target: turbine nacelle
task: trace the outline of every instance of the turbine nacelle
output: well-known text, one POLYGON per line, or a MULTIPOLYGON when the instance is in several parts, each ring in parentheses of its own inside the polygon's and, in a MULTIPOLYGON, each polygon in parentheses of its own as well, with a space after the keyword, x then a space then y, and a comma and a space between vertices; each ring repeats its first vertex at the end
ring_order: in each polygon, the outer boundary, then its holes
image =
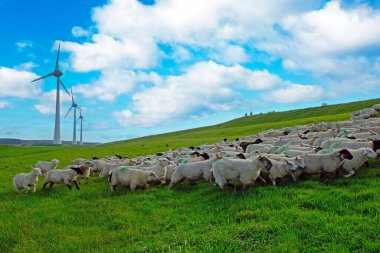
POLYGON ((53 76, 58 77, 62 76, 63 74, 60 70, 56 70, 53 72, 53 76))

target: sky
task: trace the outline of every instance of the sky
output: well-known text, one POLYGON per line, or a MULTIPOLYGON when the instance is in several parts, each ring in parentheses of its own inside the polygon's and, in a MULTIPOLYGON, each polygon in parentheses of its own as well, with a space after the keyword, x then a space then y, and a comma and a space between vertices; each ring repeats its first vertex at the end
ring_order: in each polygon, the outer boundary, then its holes
MULTIPOLYGON (((285 110, 375 98, 380 95, 380 1, 339 0, 207 0, 82 0, 50 1, 40 0, 28 1, 0 0, 0 134, 0 138, 43 139, 53 139, 54 130, 55 96, 56 81, 54 77, 31 83, 34 78, 53 72, 58 45, 61 45, 60 69, 63 73, 61 79, 67 88, 72 88, 75 100, 83 110, 85 121, 83 127, 84 141, 107 142, 221 123, 239 117, 250 112, 256 113, 285 110)), ((64 118, 71 104, 70 96, 61 91, 61 131, 63 140, 72 140, 73 120, 72 112, 64 118)))

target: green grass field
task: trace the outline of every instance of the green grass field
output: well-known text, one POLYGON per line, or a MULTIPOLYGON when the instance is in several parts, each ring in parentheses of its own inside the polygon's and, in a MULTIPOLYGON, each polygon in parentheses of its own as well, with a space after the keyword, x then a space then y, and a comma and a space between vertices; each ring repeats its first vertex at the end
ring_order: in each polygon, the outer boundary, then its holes
POLYGON ((37 160, 49 160, 56 158, 61 161, 60 168, 68 164, 73 158, 111 155, 118 153, 132 157, 184 146, 196 145, 254 134, 260 131, 316 122, 347 120, 350 116, 350 112, 380 103, 380 99, 352 103, 257 115, 239 119, 213 126, 111 143, 94 147, 51 146, 31 147, 0 146, 0 252, 380 252, 380 160, 370 160, 370 169, 362 169, 354 178, 346 179, 308 180, 295 182, 284 182, 275 187, 268 185, 260 185, 244 191, 231 188, 221 193, 218 188, 208 183, 199 183, 194 186, 185 183, 174 189, 169 189, 164 186, 152 187, 148 190, 132 193, 127 189, 119 188, 115 194, 111 193, 107 182, 97 177, 92 177, 87 185, 83 184, 82 189, 69 191, 64 185, 55 185, 52 190, 41 191, 43 179, 41 177, 36 194, 17 194, 12 184, 13 176, 21 172, 28 172, 37 160))

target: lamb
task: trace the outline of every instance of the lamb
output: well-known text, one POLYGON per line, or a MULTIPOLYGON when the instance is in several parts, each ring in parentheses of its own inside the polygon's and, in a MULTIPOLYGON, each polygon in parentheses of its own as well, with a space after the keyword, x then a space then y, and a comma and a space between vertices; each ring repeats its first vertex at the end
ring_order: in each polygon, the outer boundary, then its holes
POLYGON ((166 182, 166 172, 167 174, 166 166, 171 164, 172 163, 168 160, 164 158, 160 158, 162 159, 159 159, 157 164, 151 167, 144 167, 143 170, 155 172, 158 177, 161 181, 162 184, 165 184, 166 182))
POLYGON ((41 170, 41 172, 45 173, 56 168, 58 165, 60 160, 54 159, 49 162, 45 161, 38 161, 35 165, 36 168, 40 168, 41 170))
POLYGON ((43 191, 50 182, 50 189, 55 183, 58 184, 66 184, 70 191, 72 188, 71 184, 74 183, 78 191, 80 188, 76 180, 78 175, 83 175, 83 171, 79 165, 79 167, 74 165, 69 169, 59 170, 60 169, 55 169, 47 172, 43 187, 43 191))
MULTIPOLYGON (((91 161, 92 163, 91 172, 96 173, 94 172, 98 172, 102 173, 102 172, 104 168, 108 168, 113 167, 113 164, 110 163, 103 160, 95 160, 91 161)), ((107 178, 108 174, 108 172, 106 176, 107 178)))
POLYGON ((267 163, 268 177, 271 181, 273 185, 276 185, 276 179, 278 178, 282 178, 288 175, 291 175, 294 181, 296 181, 296 178, 292 172, 294 172, 298 169, 298 165, 288 160, 278 161, 273 159, 267 158, 265 156, 261 159, 267 163))
POLYGON ((20 192, 21 189, 26 189, 26 193, 28 193, 31 187, 33 186, 33 194, 36 190, 36 186, 38 182, 38 179, 39 177, 42 173, 40 168, 32 168, 32 171, 29 173, 21 173, 17 175, 13 178, 13 183, 17 192, 20 192))
POLYGON ((149 171, 145 171, 136 169, 122 168, 117 169, 113 169, 110 173, 109 178, 111 191, 114 192, 116 187, 120 185, 130 186, 131 191, 135 191, 138 186, 141 187, 148 188, 149 184, 160 184, 161 182, 155 172, 149 171))
POLYGON ((253 184, 254 184, 255 180, 260 176, 260 172, 263 167, 269 169, 271 165, 266 160, 259 156, 243 160, 241 159, 222 159, 214 163, 211 170, 216 182, 223 191, 229 180, 238 180, 243 184, 243 189, 253 184))
POLYGON ((353 158, 352 154, 346 149, 340 149, 342 150, 337 150, 331 153, 325 154, 306 154, 304 158, 305 166, 303 173, 308 174, 320 174, 322 175, 326 173, 336 173, 337 169, 343 164, 345 159, 350 160, 353 158))
POLYGON ((207 160, 203 161, 187 163, 183 163, 174 168, 174 172, 171 178, 171 181, 169 185, 170 188, 181 182, 186 179, 192 181, 197 180, 204 179, 207 181, 211 181, 211 172, 212 164, 216 161, 220 159, 221 159, 221 155, 218 153, 213 157, 207 160))
POLYGON ((81 165, 70 165, 63 168, 63 170, 67 170, 73 168, 71 167, 76 167, 81 169, 83 171, 83 175, 78 175, 76 180, 80 185, 80 180, 82 179, 86 179, 87 182, 87 184, 89 179, 92 165, 92 162, 87 160, 81 165))
POLYGON ((348 149, 351 154, 352 154, 353 158, 350 160, 345 160, 342 166, 343 170, 349 173, 345 175, 343 176, 345 177, 350 177, 356 173, 354 172, 360 168, 358 167, 360 167, 367 162, 368 162, 368 158, 376 158, 378 155, 370 148, 361 148, 356 150, 348 149))

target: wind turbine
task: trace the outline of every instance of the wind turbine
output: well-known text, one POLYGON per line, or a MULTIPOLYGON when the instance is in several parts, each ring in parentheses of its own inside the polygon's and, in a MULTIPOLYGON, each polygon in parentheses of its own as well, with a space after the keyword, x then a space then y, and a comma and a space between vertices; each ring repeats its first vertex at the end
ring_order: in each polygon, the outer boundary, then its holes
POLYGON ((80 145, 83 145, 82 130, 82 125, 84 120, 85 122, 84 118, 81 113, 82 109, 81 108, 77 108, 80 110, 80 115, 77 121, 77 123, 80 119, 81 120, 80 129, 80 145))
POLYGON ((76 137, 76 125, 77 121, 76 114, 76 109, 82 109, 77 106, 79 105, 75 103, 74 97, 72 91, 72 87, 71 89, 71 94, 72 104, 70 108, 66 114, 65 117, 65 119, 70 112, 73 107, 74 109, 74 118, 73 125, 74 123, 73 128, 73 139, 72 144, 75 145, 77 144, 76 137))
POLYGON ((32 81, 33 82, 52 76, 54 76, 57 78, 56 91, 56 107, 55 120, 55 124, 54 137, 53 144, 61 144, 60 120, 60 85, 63 85, 62 86, 69 95, 70 97, 70 94, 60 79, 63 73, 60 71, 58 65, 59 65, 60 45, 59 43, 59 45, 55 67, 54 71, 48 74, 38 78, 32 81))

